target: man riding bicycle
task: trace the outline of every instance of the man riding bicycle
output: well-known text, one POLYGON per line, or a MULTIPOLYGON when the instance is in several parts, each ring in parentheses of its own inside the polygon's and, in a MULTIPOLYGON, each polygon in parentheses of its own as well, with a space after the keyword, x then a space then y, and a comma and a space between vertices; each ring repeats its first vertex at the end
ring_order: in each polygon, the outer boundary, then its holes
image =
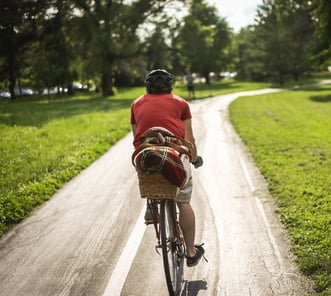
MULTIPOLYGON (((144 81, 146 86, 147 93, 134 101, 131 106, 131 122, 134 139, 133 143, 136 149, 141 143, 141 139, 145 132, 156 127, 163 129, 177 137, 182 138, 190 143, 191 163, 197 167, 202 166, 202 158, 197 155, 197 149, 193 133, 191 119, 192 117, 189 105, 183 98, 172 94, 173 86, 175 80, 172 74, 162 69, 156 69, 147 74, 144 81)), ((196 266, 204 254, 204 248, 200 245, 194 245, 195 235, 195 215, 190 203, 192 191, 192 178, 190 172, 187 173, 189 177, 176 199, 177 204, 180 212, 179 219, 179 223, 182 230, 186 246, 187 267, 196 266)), ((186 169, 190 170, 190 166, 186 166, 186 169)))

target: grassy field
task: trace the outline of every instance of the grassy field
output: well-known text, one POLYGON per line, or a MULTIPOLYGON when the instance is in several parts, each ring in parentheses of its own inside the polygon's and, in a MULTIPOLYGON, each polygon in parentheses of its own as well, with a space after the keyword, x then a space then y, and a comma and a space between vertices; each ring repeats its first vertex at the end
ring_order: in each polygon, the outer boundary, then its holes
MULTIPOLYGON (((279 206, 282 219, 287 226, 293 238, 293 250, 297 255, 300 266, 305 273, 312 275, 316 283, 316 289, 324 296, 329 295, 331 270, 330 265, 330 180, 331 172, 330 153, 331 90, 329 85, 323 87, 284 92, 271 95, 238 99, 231 107, 231 117, 240 134, 251 150, 259 167, 269 183, 269 187, 279 206)), ((133 99, 144 93, 144 87, 126 89, 120 89, 115 97, 102 97, 96 94, 85 94, 68 97, 51 96, 19 99, 15 101, 0 100, 0 237, 11 227, 23 219, 34 209, 48 199, 66 182, 76 175, 109 149, 112 145, 130 131, 129 119, 130 115, 129 107, 133 99)), ((214 82, 209 86, 202 84, 196 84, 196 94, 199 99, 221 94, 270 87, 270 84, 240 83, 229 81, 223 81, 219 83, 214 82)), ((184 97, 188 94, 184 85, 176 84, 175 93, 184 97)))
MULTIPOLYGON (((73 177, 104 153, 117 141, 130 131, 129 115, 130 117, 129 107, 133 99, 145 93, 143 86, 129 89, 119 90, 115 97, 104 97, 94 94, 77 95, 73 97, 59 97, 55 96, 19 98, 15 101, 0 100, 0 226, 0 236, 10 227, 20 221, 30 213, 34 208, 50 198, 62 185, 73 177)), ((248 89, 264 88, 267 84, 239 83, 226 81, 219 83, 214 83, 209 87, 202 84, 197 84, 197 97, 201 98, 219 94, 248 89)), ((184 85, 177 84, 175 88, 175 93, 184 97, 187 93, 184 85)))
POLYGON ((316 284, 316 291, 323 295, 331 295, 331 85, 295 90, 290 90, 272 94, 252 97, 243 97, 233 102, 230 108, 230 117, 237 131, 250 150, 257 165, 269 184, 270 193, 276 200, 281 218, 289 230, 293 240, 293 250, 296 255, 300 268, 307 274, 312 276, 316 284))
POLYGON ((136 93, 131 90, 123 94, 119 93, 116 98, 104 98, 97 96, 80 96, 60 98, 26 98, 12 102, 0 101, 0 164, 1 168, 0 177, 0 234, 4 233, 7 228, 23 219, 29 212, 49 198, 67 181, 76 175, 106 151, 117 141, 129 132, 129 107, 132 99, 131 92, 136 93))

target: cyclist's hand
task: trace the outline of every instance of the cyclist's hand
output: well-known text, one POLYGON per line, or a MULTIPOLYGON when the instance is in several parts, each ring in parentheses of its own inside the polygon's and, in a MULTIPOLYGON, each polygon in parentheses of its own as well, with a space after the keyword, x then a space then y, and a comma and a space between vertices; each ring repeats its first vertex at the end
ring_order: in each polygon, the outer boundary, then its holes
POLYGON ((198 156, 195 162, 192 162, 192 163, 196 169, 197 168, 198 168, 202 166, 203 164, 203 160, 201 156, 198 156))

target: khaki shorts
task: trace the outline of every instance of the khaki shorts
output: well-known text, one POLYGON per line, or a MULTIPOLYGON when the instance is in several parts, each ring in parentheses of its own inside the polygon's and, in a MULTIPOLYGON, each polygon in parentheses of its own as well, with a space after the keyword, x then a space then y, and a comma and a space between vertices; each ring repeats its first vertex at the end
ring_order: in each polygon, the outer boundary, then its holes
POLYGON ((189 159, 187 155, 183 154, 181 156, 181 160, 185 170, 186 174, 186 179, 187 177, 186 183, 182 189, 180 191, 176 199, 174 199, 178 202, 183 203, 189 203, 191 200, 192 190, 193 186, 192 181, 191 167, 189 159))
POLYGON ((175 200, 177 201, 175 202, 185 203, 189 203, 191 200, 192 190, 193 188, 192 177, 190 177, 186 185, 185 186, 180 192, 175 200))

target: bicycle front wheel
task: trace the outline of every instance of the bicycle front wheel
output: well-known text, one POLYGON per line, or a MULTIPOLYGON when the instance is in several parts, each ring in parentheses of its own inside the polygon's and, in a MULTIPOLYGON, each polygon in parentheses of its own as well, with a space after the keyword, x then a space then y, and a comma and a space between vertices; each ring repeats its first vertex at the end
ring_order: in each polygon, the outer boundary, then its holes
POLYGON ((180 231, 176 223, 176 205, 174 200, 163 200, 160 205, 160 223, 161 241, 163 262, 166 280, 168 289, 170 296, 175 296, 179 295, 181 288, 183 275, 184 265, 184 245, 180 239, 180 234, 176 231, 180 231))

